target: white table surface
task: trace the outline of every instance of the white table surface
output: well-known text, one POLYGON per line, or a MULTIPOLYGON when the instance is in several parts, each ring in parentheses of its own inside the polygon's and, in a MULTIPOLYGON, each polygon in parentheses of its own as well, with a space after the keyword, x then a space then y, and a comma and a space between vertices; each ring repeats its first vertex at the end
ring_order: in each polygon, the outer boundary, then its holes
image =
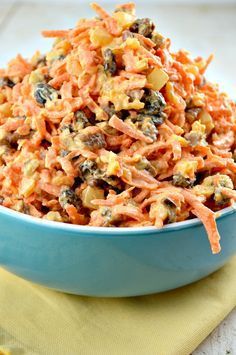
MULTIPOLYGON (((236 98, 236 74, 235 65, 236 49, 235 45, 236 37, 236 1, 235 4, 223 5, 165 5, 161 5, 139 6, 138 15, 144 17, 150 17, 154 19, 160 31, 174 40, 173 47, 175 49, 183 47, 189 49, 193 54, 206 56, 213 52, 216 57, 208 73, 208 78, 221 83, 222 89, 228 91, 232 97, 236 98)), ((31 56, 35 50, 39 49, 43 52, 50 48, 51 41, 40 38, 41 29, 54 29, 71 28, 79 18, 93 15, 88 6, 90 1, 84 1, 85 5, 77 4, 60 5, 44 1, 29 3, 11 0, 0 0, 0 68, 17 53, 21 53, 25 56, 31 56)), ((236 355, 236 308, 193 353, 193 355, 236 355)), ((112 8, 111 1, 105 8, 112 8)))

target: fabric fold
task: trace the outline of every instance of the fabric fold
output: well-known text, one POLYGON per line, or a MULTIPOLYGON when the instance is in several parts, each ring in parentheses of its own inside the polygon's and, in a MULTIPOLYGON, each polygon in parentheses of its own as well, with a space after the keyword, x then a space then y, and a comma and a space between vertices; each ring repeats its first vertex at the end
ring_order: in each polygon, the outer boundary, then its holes
POLYGON ((43 354, 48 355, 61 354, 75 355, 79 354, 94 355, 147 354, 154 355, 189 355, 202 341, 223 319, 236 305, 236 256, 227 265, 217 272, 202 280, 186 287, 160 294, 138 297, 114 299, 84 297, 65 294, 44 288, 21 279, 0 268, 0 350, 7 349, 13 355, 28 355, 43 354))

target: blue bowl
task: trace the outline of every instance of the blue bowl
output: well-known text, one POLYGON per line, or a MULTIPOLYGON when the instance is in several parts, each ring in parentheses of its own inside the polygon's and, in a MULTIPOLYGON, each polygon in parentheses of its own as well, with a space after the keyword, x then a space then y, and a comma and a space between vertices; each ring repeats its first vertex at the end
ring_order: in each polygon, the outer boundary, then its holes
POLYGON ((223 266, 236 251, 236 215, 234 207, 223 210, 217 222, 221 238, 222 252, 217 255, 212 255, 206 233, 201 222, 197 219, 171 224, 158 231, 155 227, 132 228, 110 228, 78 226, 43 220, 22 214, 0 206, 0 265, 11 272, 23 278, 50 288, 65 292, 82 295, 114 297, 112 296, 130 296, 147 294, 169 290, 191 283, 208 275, 223 266))

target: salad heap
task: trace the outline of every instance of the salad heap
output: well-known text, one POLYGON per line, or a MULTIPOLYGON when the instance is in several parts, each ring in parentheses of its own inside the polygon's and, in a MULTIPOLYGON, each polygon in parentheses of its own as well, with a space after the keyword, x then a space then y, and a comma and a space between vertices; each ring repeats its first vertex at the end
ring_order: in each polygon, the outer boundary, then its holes
POLYGON ((187 51, 183 50, 173 53, 170 48, 170 39, 164 37, 149 18, 136 19, 134 3, 118 5, 111 16, 97 4, 91 4, 97 15, 92 19, 81 19, 74 28, 67 30, 43 31, 43 36, 55 39, 51 50, 44 56, 37 51, 30 61, 20 55, 10 61, 6 69, 0 70, 0 203, 4 206, 34 216, 55 221, 82 225, 115 227, 153 226, 161 228, 164 224, 186 220, 198 216, 205 226, 213 253, 220 252, 219 236, 214 218, 221 209, 232 204, 235 200, 236 166, 235 159, 236 105, 225 93, 220 92, 218 86, 206 80, 205 71, 212 58, 204 59, 200 57, 193 59, 187 51))

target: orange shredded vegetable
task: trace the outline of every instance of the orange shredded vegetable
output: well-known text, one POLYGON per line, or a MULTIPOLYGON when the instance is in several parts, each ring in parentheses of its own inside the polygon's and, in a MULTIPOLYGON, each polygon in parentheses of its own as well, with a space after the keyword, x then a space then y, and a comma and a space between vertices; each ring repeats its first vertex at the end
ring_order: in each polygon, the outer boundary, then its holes
POLYGON ((236 202, 236 147, 235 143, 236 125, 236 104, 216 85, 205 79, 205 72, 213 57, 206 59, 200 57, 194 58, 184 49, 173 53, 170 40, 155 30, 152 20, 135 17, 135 7, 133 3, 118 5, 111 15, 99 5, 93 2, 92 8, 96 13, 95 19, 81 19, 73 29, 42 31, 43 37, 55 38, 51 50, 44 56, 37 51, 29 61, 19 55, 8 63, 7 69, 0 69, 0 203, 6 207, 41 218, 68 223, 95 226, 117 227, 152 226, 159 228, 166 224, 186 220, 197 216, 204 224, 213 254, 220 252, 220 239, 215 219, 216 213, 236 202))

